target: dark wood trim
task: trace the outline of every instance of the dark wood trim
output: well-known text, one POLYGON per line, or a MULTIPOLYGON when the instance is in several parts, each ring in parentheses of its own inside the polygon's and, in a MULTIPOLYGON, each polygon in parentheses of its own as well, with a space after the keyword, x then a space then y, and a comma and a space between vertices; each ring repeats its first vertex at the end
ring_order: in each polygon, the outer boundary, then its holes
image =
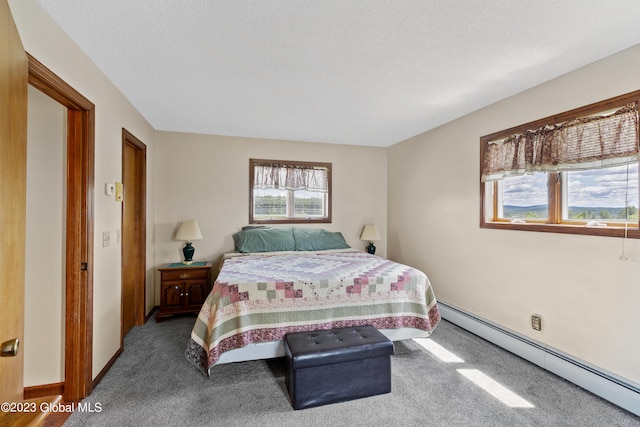
POLYGON ((273 219, 265 220, 261 220, 255 219, 250 215, 249 224, 269 224, 273 225, 282 224, 303 224, 326 223, 333 223, 330 217, 319 219, 287 219, 277 220, 273 219))
POLYGON ((95 107, 92 103, 28 53, 29 83, 68 109, 67 174, 67 207, 65 335, 65 365, 64 402, 78 402, 92 392, 93 278, 94 184, 95 107))
POLYGON ((124 348, 120 347, 94 379, 92 383, 92 388, 95 388, 110 369, 118 358, 123 352, 123 349, 124 348))
POLYGON ((160 308, 159 307, 158 305, 154 305, 154 306, 150 312, 145 316, 145 323, 151 319, 156 311, 160 308))
POLYGON ((509 222, 485 222, 482 227, 488 229, 495 229, 542 232, 565 234, 574 234, 622 238, 626 237, 631 238, 640 238, 640 231, 637 229, 629 229, 625 231, 624 227, 587 227, 584 225, 566 225, 544 224, 533 223, 519 224, 513 224, 509 222))
MULTIPOLYGON (((485 228, 486 224, 491 222, 486 220, 486 216, 488 212, 485 206, 487 194, 486 190, 486 186, 492 184, 488 184, 482 181, 482 176, 484 165, 486 143, 484 139, 480 137, 480 149, 478 177, 480 197, 480 203, 479 207, 480 211, 480 228, 485 228)), ((495 193, 498 187, 493 182, 493 193, 494 193, 491 204, 493 215, 493 219, 495 219, 495 214, 497 210, 497 206, 495 193)))
MULTIPOLYGON (((134 202, 137 221, 135 228, 135 233, 136 249, 135 254, 137 266, 146 266, 146 169, 147 146, 130 132, 122 127, 122 170, 124 182, 125 146, 131 146, 135 151, 136 179, 140 186, 138 196, 134 202)), ((135 326, 142 326, 145 322, 146 278, 146 267, 139 272, 142 285, 136 288, 135 299, 135 305, 136 309, 135 318, 135 326)), ((121 214, 121 223, 124 224, 124 205, 123 203, 121 214)), ((124 346, 124 334, 121 333, 121 346, 124 346)), ((120 249, 124 251, 124 244, 120 249)), ((124 203, 128 203, 126 199, 124 203)))
POLYGON ((332 163, 301 161, 290 161, 262 159, 249 159, 249 224, 301 224, 328 223, 332 223, 332 163), (328 175, 327 217, 315 219, 303 218, 300 219, 264 220, 255 219, 253 215, 253 193, 255 176, 254 175, 254 167, 261 164, 279 164, 312 168, 323 168, 328 170, 328 175))
POLYGON ((86 98, 27 52, 29 72, 29 84, 66 107, 75 110, 92 110, 96 107, 86 98))
POLYGON ((56 396, 64 394, 64 382, 59 382, 61 383, 56 383, 40 385, 36 386, 24 387, 24 398, 25 400, 51 396, 56 396))
POLYGON ((549 223, 538 223, 514 224, 507 221, 500 221, 495 216, 496 210, 495 193, 492 201, 494 214, 492 219, 486 220, 486 184, 481 181, 486 146, 488 142, 502 139, 514 134, 522 133, 528 130, 533 130, 548 125, 556 124, 579 117, 583 117, 622 107, 636 101, 640 106, 640 90, 639 90, 568 111, 487 135, 480 137, 480 166, 479 170, 480 192, 480 228, 545 232, 627 238, 640 238, 640 220, 627 229, 623 226, 593 227, 587 227, 581 223, 573 223, 561 222, 561 184, 558 174, 550 174, 548 193, 549 216, 549 223))

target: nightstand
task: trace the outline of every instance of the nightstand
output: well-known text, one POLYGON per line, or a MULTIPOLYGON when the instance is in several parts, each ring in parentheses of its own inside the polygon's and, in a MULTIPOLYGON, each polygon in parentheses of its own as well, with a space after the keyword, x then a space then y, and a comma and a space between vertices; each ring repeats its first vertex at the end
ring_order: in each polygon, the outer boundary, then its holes
POLYGON ((212 262, 195 262, 188 265, 180 263, 175 263, 167 264, 158 269, 161 275, 160 290, 160 308, 156 315, 156 321, 160 322, 166 318, 176 314, 191 313, 198 313, 210 292, 212 287, 211 274, 212 262))

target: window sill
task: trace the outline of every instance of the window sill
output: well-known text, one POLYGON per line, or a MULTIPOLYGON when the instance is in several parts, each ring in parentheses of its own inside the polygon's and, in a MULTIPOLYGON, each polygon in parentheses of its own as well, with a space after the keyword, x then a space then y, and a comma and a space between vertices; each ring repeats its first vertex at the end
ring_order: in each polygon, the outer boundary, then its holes
POLYGON ((583 224, 576 225, 564 224, 517 223, 492 221, 481 221, 480 228, 525 231, 544 232, 566 234, 589 235, 594 236, 640 238, 640 229, 636 223, 625 230, 625 226, 587 226, 583 224))
POLYGON ((250 224, 302 224, 325 223, 330 223, 332 222, 330 218, 313 219, 307 218, 295 218, 277 219, 273 218, 261 219, 256 219, 254 218, 249 221, 250 224))

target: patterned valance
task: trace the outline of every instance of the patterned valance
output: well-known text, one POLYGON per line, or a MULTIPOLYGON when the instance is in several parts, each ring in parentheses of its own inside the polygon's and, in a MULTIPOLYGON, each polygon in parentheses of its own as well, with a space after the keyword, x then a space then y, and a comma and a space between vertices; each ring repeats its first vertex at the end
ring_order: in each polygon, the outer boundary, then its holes
POLYGON ((304 190, 318 192, 328 192, 328 170, 325 168, 310 166, 273 162, 275 163, 262 163, 254 165, 254 188, 259 189, 271 189, 304 190))
POLYGON ((563 123, 546 126, 519 134, 512 135, 502 140, 486 142, 484 149, 484 158, 482 174, 482 181, 498 180, 510 176, 536 172, 555 172, 559 171, 593 169, 627 164, 639 161, 638 114, 638 103, 632 103, 610 114, 576 118, 563 123))

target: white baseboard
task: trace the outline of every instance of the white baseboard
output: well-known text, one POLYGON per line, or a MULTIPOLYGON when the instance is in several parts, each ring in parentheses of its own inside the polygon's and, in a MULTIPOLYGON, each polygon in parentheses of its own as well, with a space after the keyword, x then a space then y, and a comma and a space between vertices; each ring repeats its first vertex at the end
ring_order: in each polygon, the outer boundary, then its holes
POLYGON ((438 301, 441 315, 444 319, 509 351, 587 390, 636 415, 640 415, 640 386, 563 353, 508 330, 448 304, 438 301))

